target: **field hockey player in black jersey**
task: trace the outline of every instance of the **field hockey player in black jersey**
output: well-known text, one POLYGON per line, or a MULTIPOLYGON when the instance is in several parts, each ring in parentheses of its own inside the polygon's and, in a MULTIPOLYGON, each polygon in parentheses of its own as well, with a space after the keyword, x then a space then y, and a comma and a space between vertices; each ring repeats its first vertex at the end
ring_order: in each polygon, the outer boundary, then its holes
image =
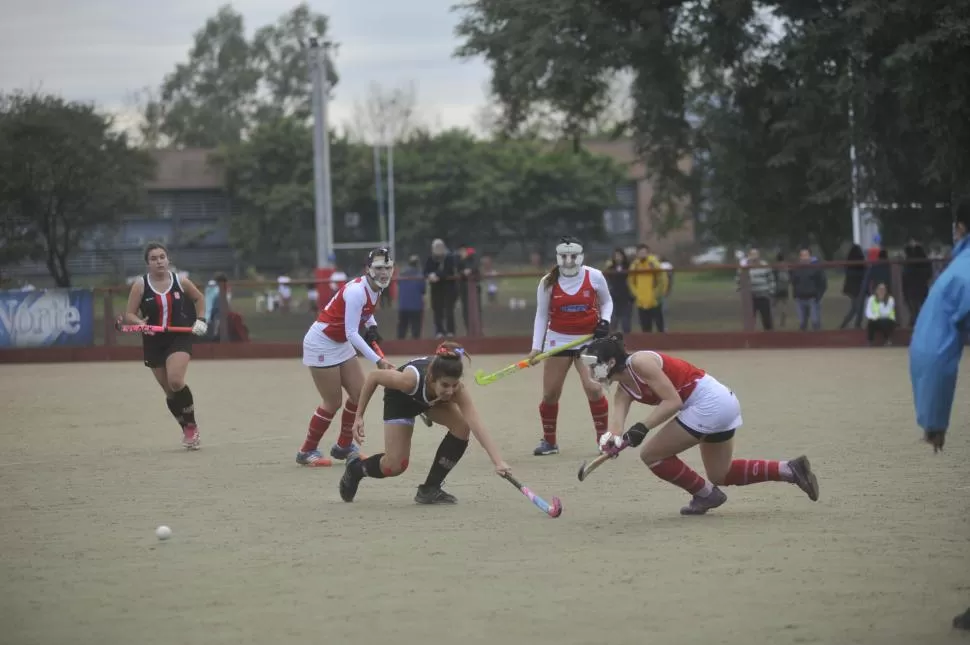
POLYGON ((491 459, 498 474, 503 475, 510 471, 497 446, 483 425, 468 390, 462 385, 463 367, 462 359, 468 357, 461 346, 453 342, 443 342, 433 355, 415 359, 394 370, 375 370, 368 374, 361 392, 353 431, 355 440, 360 444, 364 439, 363 415, 378 386, 384 387, 384 451, 364 459, 353 457, 348 459, 345 472, 339 483, 340 497, 346 502, 353 501, 363 478, 381 479, 401 475, 408 468, 415 418, 424 413, 434 423, 444 426, 449 429, 440 444, 425 483, 419 486, 414 501, 423 504, 454 504, 458 499, 441 489, 443 481, 465 453, 470 435, 474 435, 491 459))

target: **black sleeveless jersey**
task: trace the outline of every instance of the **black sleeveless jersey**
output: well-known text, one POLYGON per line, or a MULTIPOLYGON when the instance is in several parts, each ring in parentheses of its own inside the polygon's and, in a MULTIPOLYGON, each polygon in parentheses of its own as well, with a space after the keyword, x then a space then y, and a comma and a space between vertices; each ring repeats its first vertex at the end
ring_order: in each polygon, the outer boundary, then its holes
POLYGON ((196 315, 194 304, 186 295, 175 272, 171 272, 171 285, 167 291, 160 292, 153 288, 149 280, 148 274, 143 275, 144 291, 140 307, 140 311, 149 325, 158 325, 168 327, 191 327, 195 323, 196 315))
POLYGON ((410 370, 415 372, 418 378, 416 388, 411 392, 405 392, 385 387, 384 396, 384 420, 413 418, 432 407, 427 398, 427 373, 432 357, 423 357, 409 361, 398 368, 401 373, 410 370))

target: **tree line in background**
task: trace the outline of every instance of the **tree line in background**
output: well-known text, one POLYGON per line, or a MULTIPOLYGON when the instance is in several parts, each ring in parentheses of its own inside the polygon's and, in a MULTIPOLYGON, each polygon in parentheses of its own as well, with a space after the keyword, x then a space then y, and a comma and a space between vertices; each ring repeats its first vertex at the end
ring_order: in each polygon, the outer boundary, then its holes
MULTIPOLYGON (((458 57, 482 57, 491 65, 493 103, 486 114, 493 136, 484 140, 464 131, 436 131, 415 121, 413 94, 375 91, 353 129, 333 135, 331 150, 335 229, 340 240, 350 234, 341 214, 357 213, 376 220, 373 141, 394 137, 398 240, 402 248, 423 249, 430 238, 536 240, 582 220, 587 237, 600 236, 603 210, 615 205, 615 189, 627 170, 583 151, 581 141, 587 136, 633 136, 654 182, 653 216, 660 231, 678 226, 682 217, 700 213, 713 240, 729 244, 776 243, 791 247, 813 240, 828 258, 850 236, 853 196, 864 202, 914 204, 923 207, 878 211, 887 238, 946 236, 951 213, 934 207, 970 197, 970 54, 970 0, 923 2, 899 0, 473 0, 454 7, 460 16, 458 57)), ((41 94, 8 93, 0 96, 0 265, 28 258, 45 261, 58 284, 70 284, 66 260, 87 235, 116 227, 122 215, 143 207, 140 187, 153 170, 144 148, 166 146, 217 148, 237 211, 231 219, 231 238, 243 261, 286 248, 295 266, 312 264, 314 196, 307 43, 313 37, 327 41, 328 20, 303 3, 248 38, 242 15, 226 5, 197 32, 188 57, 155 88, 139 94, 141 149, 112 128, 112 120, 88 106, 41 94)), ((331 86, 340 88, 336 70, 330 69, 331 86)))
POLYGON ((676 213, 668 205, 688 199, 706 220, 713 237, 724 243, 776 242, 791 246, 814 240, 828 257, 850 234, 854 183, 849 144, 854 144, 856 156, 856 196, 860 202, 914 204, 919 207, 877 211, 886 239, 898 242, 907 235, 948 239, 953 207, 970 196, 970 42, 970 0, 470 0, 455 7, 460 15, 461 57, 485 57, 493 71, 491 90, 500 108, 499 128, 513 138, 528 130, 536 109, 557 112, 563 138, 578 142, 609 104, 612 80, 620 74, 630 78, 631 109, 615 130, 634 135, 648 167, 655 173, 655 205, 658 213, 676 213))

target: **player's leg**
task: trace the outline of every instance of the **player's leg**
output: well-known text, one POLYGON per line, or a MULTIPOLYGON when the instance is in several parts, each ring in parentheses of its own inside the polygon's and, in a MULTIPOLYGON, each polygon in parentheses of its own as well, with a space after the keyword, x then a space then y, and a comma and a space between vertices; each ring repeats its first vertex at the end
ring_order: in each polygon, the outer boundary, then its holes
POLYGON ((716 485, 741 486, 770 481, 791 483, 797 485, 812 501, 817 501, 819 493, 818 482, 807 457, 803 456, 788 460, 733 459, 734 430, 704 436, 701 440, 700 450, 706 473, 710 481, 716 485))
POLYGON ((685 428, 678 418, 670 421, 645 441, 641 450, 641 459, 656 476, 683 489, 692 495, 691 504, 681 509, 681 514, 701 514, 724 503, 727 497, 714 486, 680 459, 677 455, 691 448, 699 443, 699 439, 685 428))
POLYGON ((185 380, 191 356, 187 351, 175 351, 166 356, 165 370, 169 390, 171 394, 167 401, 170 409, 182 427, 183 431, 183 447, 192 450, 198 450, 200 446, 200 435, 196 424, 193 395, 185 380))
POLYGON ((329 427, 341 405, 342 395, 339 365, 330 367, 309 367, 310 373, 315 387, 321 399, 321 403, 310 418, 305 439, 296 456, 297 463, 305 466, 318 467, 328 467, 333 463, 329 458, 323 457, 319 450, 319 444, 323 436, 329 427))
POLYGON ((435 422, 448 428, 437 450, 425 483, 419 486, 414 501, 424 504, 454 503, 458 500, 452 495, 442 490, 442 484, 449 473, 457 464, 465 453, 469 443, 470 429, 457 405, 453 403, 435 405, 428 412, 428 416, 435 422))
POLYGON ((609 403, 602 386, 592 377, 589 367, 578 359, 578 354, 574 359, 573 365, 580 377, 583 388, 587 398, 590 411, 593 422, 596 443, 598 447, 600 437, 608 430, 609 403))
POLYGON ((409 461, 414 420, 409 418, 384 421, 384 451, 369 457, 363 458, 357 454, 352 455, 347 459, 346 468, 339 484, 339 491, 342 499, 346 502, 353 502, 361 481, 365 478, 382 479, 388 477, 395 477, 406 471, 409 461))
POLYGON ((340 377, 343 388, 347 394, 341 419, 339 436, 335 444, 331 448, 330 454, 334 459, 343 460, 348 458, 355 453, 359 453, 359 448, 353 441, 352 430, 357 411, 357 404, 365 377, 359 360, 355 358, 347 361, 339 365, 340 377))
POLYGON ((539 456, 558 454, 557 435, 557 422, 560 397, 567 373, 572 363, 572 359, 568 357, 554 356, 543 361, 543 386, 542 397, 539 407, 539 414, 544 436, 532 454, 539 456))

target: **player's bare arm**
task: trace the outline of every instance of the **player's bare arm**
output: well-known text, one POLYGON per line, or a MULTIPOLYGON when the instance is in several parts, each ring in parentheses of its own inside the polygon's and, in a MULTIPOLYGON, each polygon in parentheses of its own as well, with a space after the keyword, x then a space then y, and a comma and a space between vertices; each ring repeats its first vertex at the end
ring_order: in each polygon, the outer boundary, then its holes
POLYGON ((139 279, 134 282, 130 290, 124 316, 124 322, 137 325, 144 324, 146 322, 137 315, 140 307, 142 298, 144 295, 144 285, 143 281, 139 279))
POLYGON ((489 433, 485 428, 474 404, 469 394, 465 388, 461 388, 456 392, 454 399, 469 427, 470 432, 483 447, 499 473, 510 472, 510 468, 505 462, 497 446, 489 433))
POLYGON ((661 399, 661 403, 655 407, 651 413, 643 422, 646 427, 651 429, 662 425, 682 409, 683 403, 675 387, 663 371, 657 359, 647 353, 641 353, 633 356, 632 363, 637 373, 647 386, 661 399))

